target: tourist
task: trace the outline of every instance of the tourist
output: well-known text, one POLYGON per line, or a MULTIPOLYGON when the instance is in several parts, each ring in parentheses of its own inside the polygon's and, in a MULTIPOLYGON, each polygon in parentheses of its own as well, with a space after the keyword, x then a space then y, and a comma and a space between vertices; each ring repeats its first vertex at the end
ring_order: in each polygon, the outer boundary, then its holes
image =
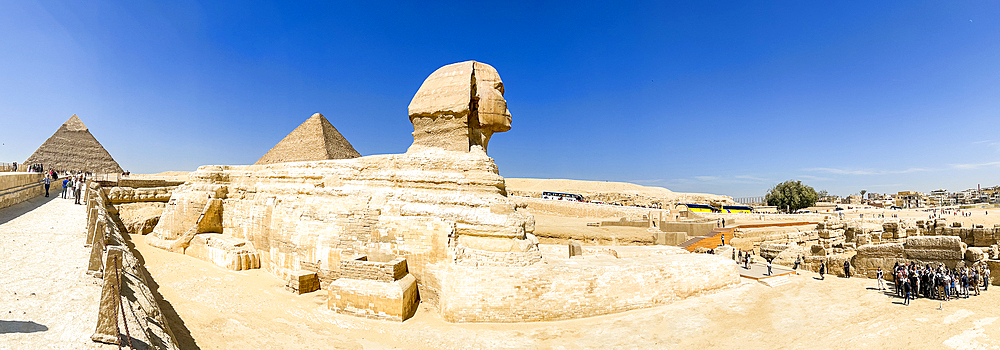
POLYGON ((767 262, 767 274, 768 276, 772 275, 772 260, 774 259, 768 259, 767 262))
POLYGON ((16 172, 17 170, 18 165, 17 162, 13 162, 12 166, 13 170, 12 171, 16 172))
POLYGON ((826 271, 826 267, 825 262, 821 262, 819 269, 819 271, 820 279, 823 280, 825 279, 824 275, 826 271))
POLYGON ((885 283, 883 278, 884 272, 883 272, 881 267, 879 267, 876 273, 878 287, 880 291, 884 290, 885 283))
POLYGON ((793 270, 797 270, 797 269, 801 263, 801 255, 798 255, 796 258, 796 260, 794 262, 793 270))
POLYGON ((989 286, 991 282, 990 277, 991 273, 990 269, 984 266, 982 274, 983 276, 983 290, 986 291, 988 290, 988 286, 989 286))
POLYGON ((79 177, 77 177, 74 188, 74 195, 75 203, 73 203, 78 205, 82 203, 80 201, 82 186, 79 177))
POLYGON ((70 185, 68 184, 70 180, 67 176, 62 182, 62 185, 61 198, 65 199, 66 198, 66 194, 70 185))
POLYGON ((909 305, 909 303, 911 296, 911 285, 909 279, 906 279, 903 285, 904 295, 904 300, 903 304, 905 305, 909 305))
POLYGON ((725 233, 721 234, 721 244, 724 245, 725 245, 725 234, 723 234, 725 233))
POLYGON ((49 191, 51 183, 51 179, 49 176, 45 176, 44 179, 45 197, 49 197, 49 191))
POLYGON ((844 273, 846 278, 850 278, 851 277, 850 272, 850 264, 848 260, 845 260, 844 265, 844 273))

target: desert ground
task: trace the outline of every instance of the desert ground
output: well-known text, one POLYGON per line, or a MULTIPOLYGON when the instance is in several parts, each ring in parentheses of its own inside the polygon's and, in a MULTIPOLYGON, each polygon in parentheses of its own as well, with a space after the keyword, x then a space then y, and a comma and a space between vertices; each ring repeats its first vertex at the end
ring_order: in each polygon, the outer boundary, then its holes
POLYGON ((232 272, 200 260, 145 246, 140 236, 132 236, 162 294, 176 311, 186 332, 175 332, 184 348, 220 349, 231 348, 361 349, 682 349, 707 348, 752 349, 766 348, 799 349, 907 348, 912 349, 987 349, 1000 347, 1000 314, 996 306, 1000 299, 1000 289, 992 289, 979 296, 946 302, 919 299, 904 307, 901 299, 876 289, 874 279, 829 277, 822 281, 813 272, 792 276, 789 283, 772 288, 748 279, 725 291, 684 300, 669 305, 605 316, 566 321, 511 324, 457 324, 445 322, 426 306, 422 306, 414 318, 401 323, 363 319, 334 313, 325 307, 325 290, 297 296, 283 290, 283 282, 260 270, 232 272))

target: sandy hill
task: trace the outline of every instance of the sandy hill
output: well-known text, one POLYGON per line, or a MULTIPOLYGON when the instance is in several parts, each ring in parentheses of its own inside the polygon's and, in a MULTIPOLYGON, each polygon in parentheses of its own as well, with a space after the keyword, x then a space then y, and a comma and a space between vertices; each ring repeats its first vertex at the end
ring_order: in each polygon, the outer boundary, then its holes
POLYGON ((732 203, 732 198, 728 196, 694 193, 679 193, 660 187, 644 186, 630 183, 616 182, 557 179, 506 178, 506 188, 511 195, 533 197, 539 197, 543 191, 563 192, 583 195, 587 200, 621 204, 626 205, 643 205, 648 206, 655 203, 663 204, 684 203, 732 203))

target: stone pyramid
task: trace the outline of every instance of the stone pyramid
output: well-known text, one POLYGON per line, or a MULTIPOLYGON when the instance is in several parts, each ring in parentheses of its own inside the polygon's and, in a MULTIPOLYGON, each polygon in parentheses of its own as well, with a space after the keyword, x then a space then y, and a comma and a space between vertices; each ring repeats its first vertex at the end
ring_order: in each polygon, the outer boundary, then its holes
POLYGON ((353 147, 322 114, 316 113, 295 129, 269 151, 255 163, 257 165, 290 162, 356 158, 361 156, 353 147))
POLYGON ((89 131, 86 125, 74 114, 24 162, 25 165, 42 164, 45 169, 89 171, 95 173, 119 173, 123 171, 120 166, 89 131))

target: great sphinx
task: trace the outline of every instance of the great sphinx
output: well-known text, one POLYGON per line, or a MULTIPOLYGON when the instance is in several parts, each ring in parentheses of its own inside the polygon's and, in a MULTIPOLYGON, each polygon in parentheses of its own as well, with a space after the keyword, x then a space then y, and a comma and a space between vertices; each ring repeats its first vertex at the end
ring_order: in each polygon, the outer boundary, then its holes
POLYGON ((241 166, 203 166, 191 174, 187 182, 175 190, 156 228, 146 239, 149 245, 185 254, 204 245, 215 246, 242 258, 214 262, 236 269, 261 267, 282 279, 301 269, 316 272, 325 287, 340 277, 340 261, 362 255, 385 262, 402 256, 416 280, 420 301, 433 304, 448 321, 507 322, 552 320, 591 316, 656 305, 735 283, 735 269, 714 256, 685 256, 652 249, 650 254, 607 261, 544 259, 533 233, 534 220, 527 210, 508 199, 503 179, 487 150, 492 135, 511 129, 511 118, 504 96, 504 86, 497 71, 488 64, 470 61, 441 66, 424 81, 409 105, 409 118, 414 127, 412 146, 403 154, 376 155, 347 159, 241 166), (682 279, 681 269, 695 277, 682 279), (643 288, 623 289, 636 284, 640 280, 643 288))

